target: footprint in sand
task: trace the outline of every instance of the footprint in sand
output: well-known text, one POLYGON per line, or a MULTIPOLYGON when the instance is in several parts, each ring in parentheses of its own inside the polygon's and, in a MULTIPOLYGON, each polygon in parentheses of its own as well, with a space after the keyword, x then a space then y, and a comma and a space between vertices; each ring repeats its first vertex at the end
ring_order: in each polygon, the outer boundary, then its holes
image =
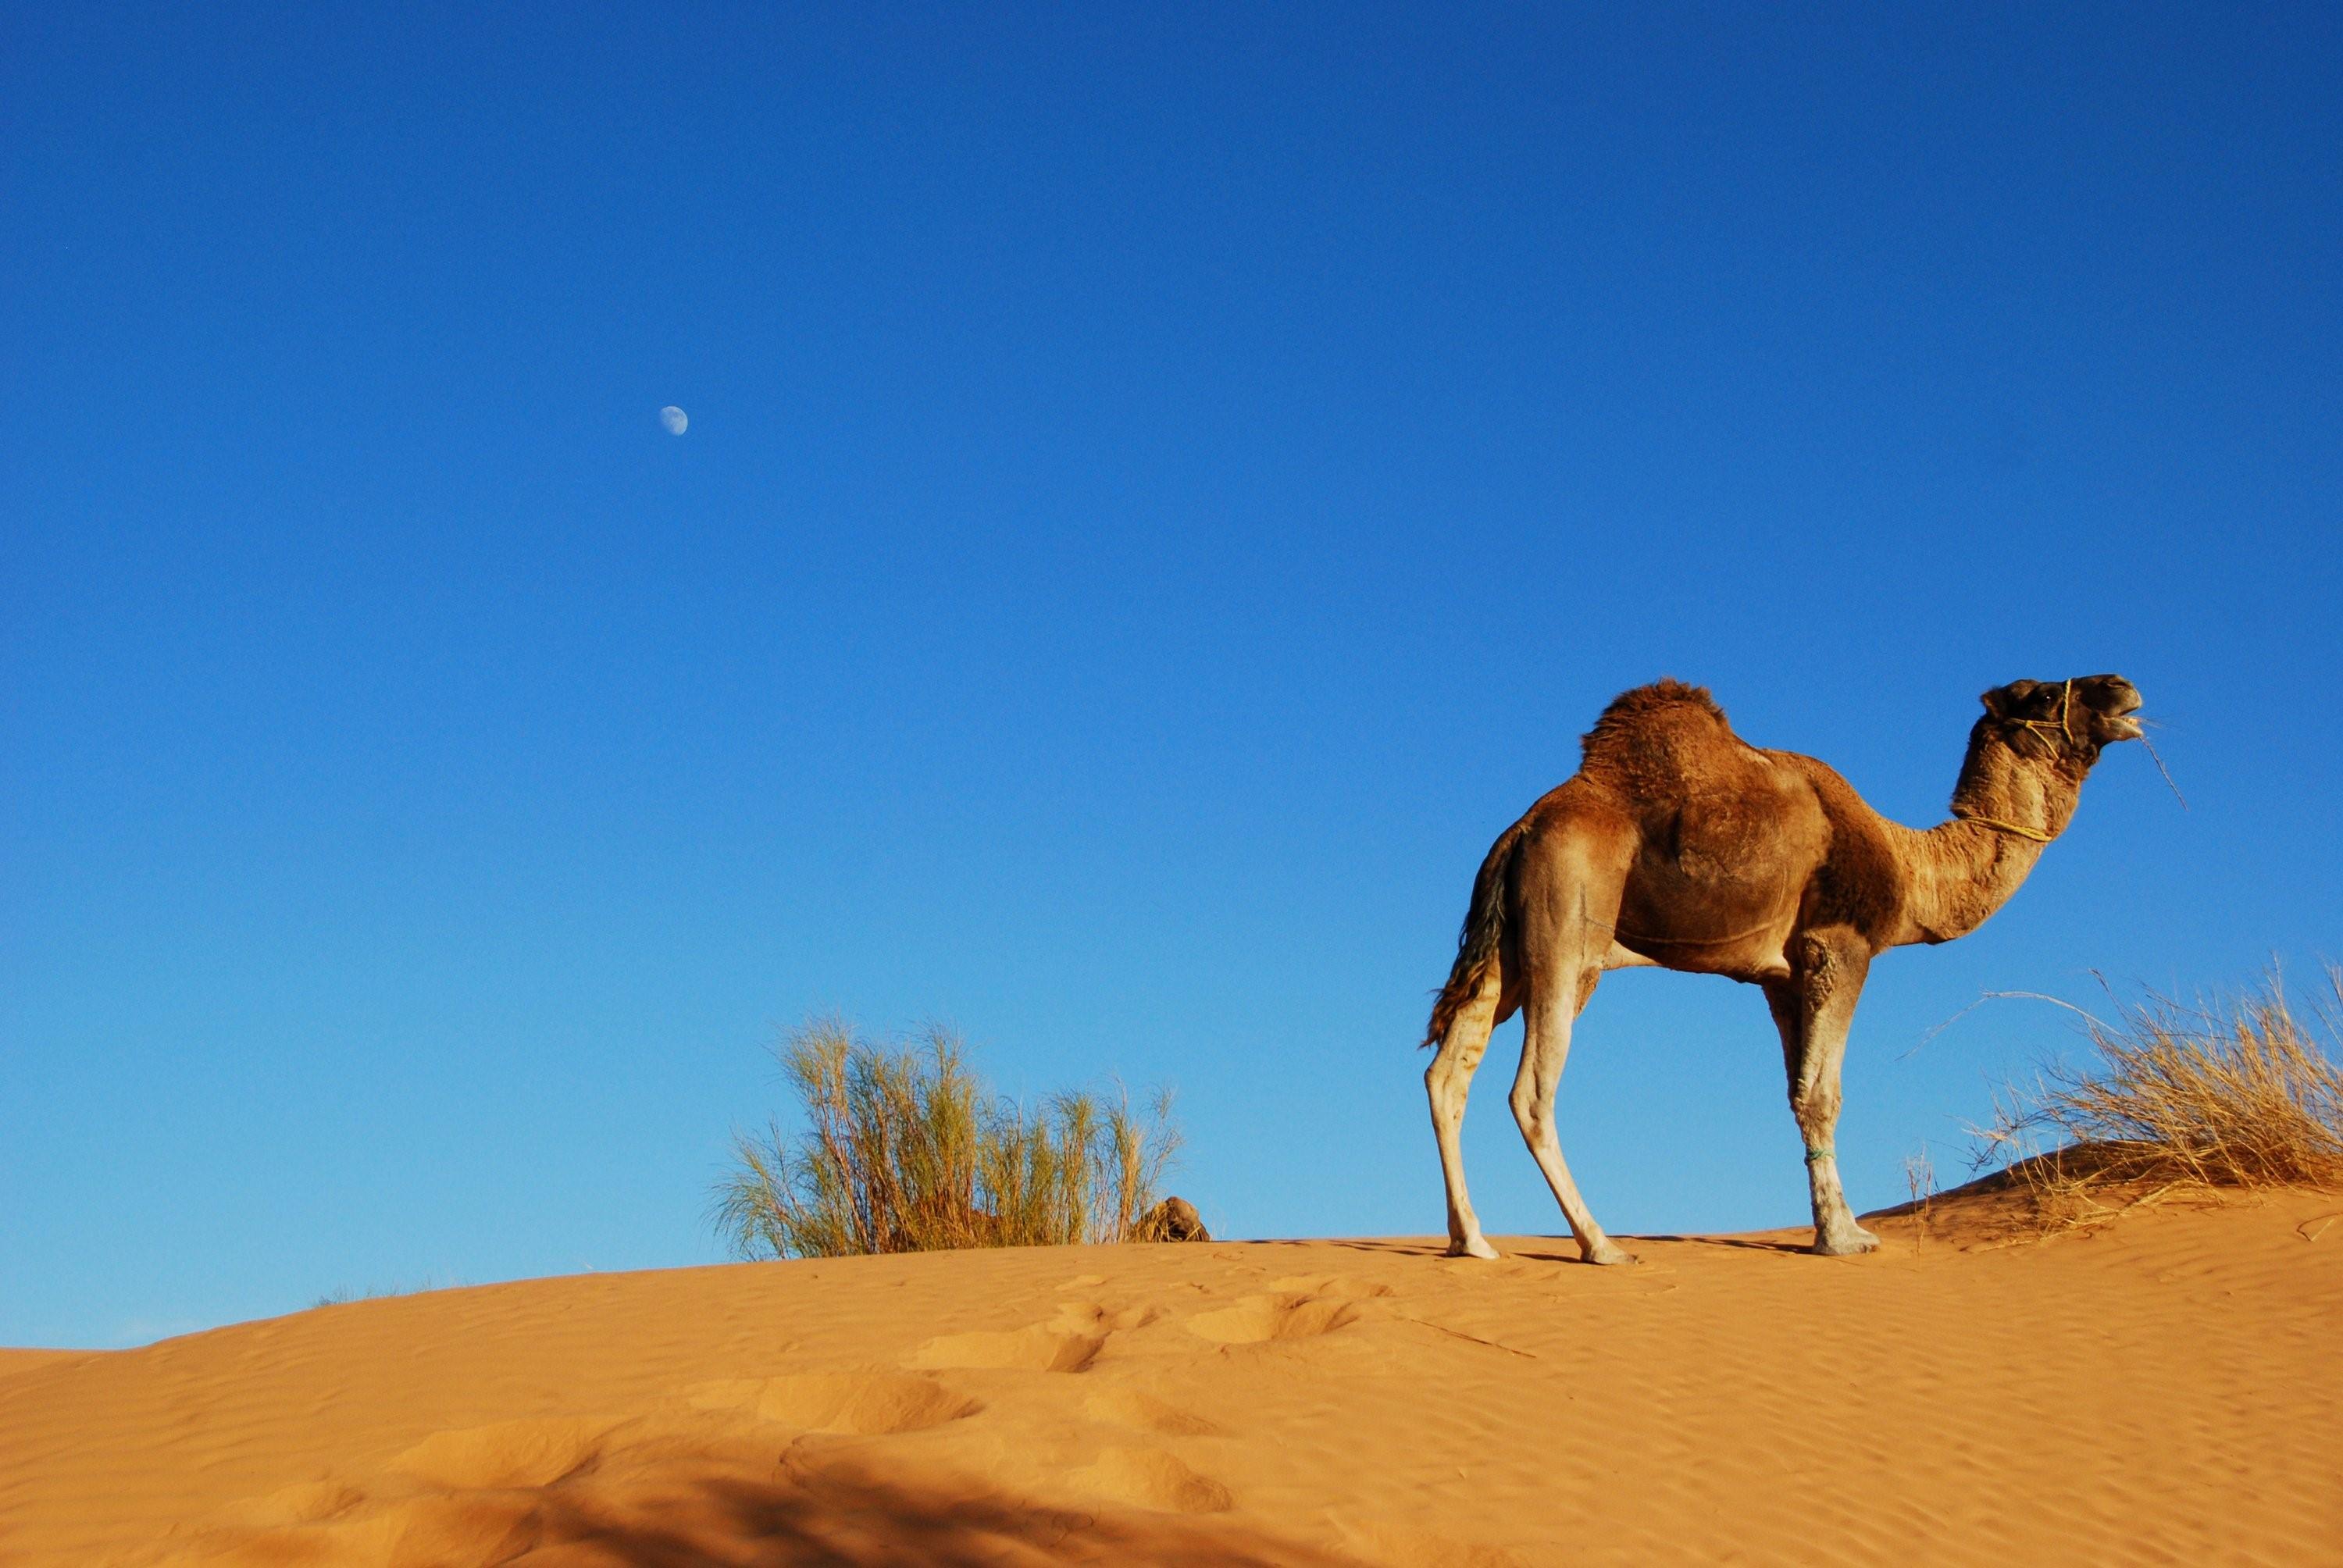
POLYGON ((388 1470, 429 1491, 385 1502, 342 1482, 305 1483, 228 1505, 210 1523, 218 1561, 437 1563, 499 1560, 498 1548, 537 1517, 543 1489, 595 1464, 611 1434, 628 1423, 617 1420, 550 1418, 515 1421, 433 1433, 390 1460, 388 1470))
POLYGON ((904 1364, 918 1369, 1008 1370, 1077 1372, 1088 1367, 1106 1342, 1103 1332, 1061 1330, 1051 1325, 1035 1325, 1021 1330, 944 1335, 926 1342, 904 1364))
POLYGON ((1057 1316, 1047 1327, 1057 1332, 1103 1336, 1110 1333, 1141 1328, 1154 1321, 1160 1314, 1156 1309, 1143 1305, 1118 1309, 1091 1301, 1071 1301, 1059 1303, 1057 1316))
POLYGON ((547 1486, 598 1458, 603 1441, 620 1422, 608 1420, 548 1418, 515 1421, 436 1432, 392 1459, 390 1467, 428 1485, 453 1491, 547 1486))
POLYGON ((1342 1276, 1321 1275, 1290 1277, 1271 1282, 1267 1287, 1270 1292, 1344 1300, 1364 1300, 1390 1297, 1394 1288, 1385 1283, 1342 1276))
POLYGON ((883 1372, 801 1374, 757 1380, 729 1380, 698 1385, 689 1392, 689 1402, 699 1409, 747 1409, 763 1420, 811 1432, 860 1435, 883 1435, 924 1430, 975 1413, 980 1405, 930 1379, 883 1372))
POLYGON ((1067 1473, 1067 1480, 1082 1490, 1104 1498, 1158 1511, 1188 1513, 1222 1512, 1230 1508, 1233 1502, 1225 1485, 1196 1472, 1176 1456, 1160 1450, 1137 1448, 1110 1448, 1102 1451, 1092 1464, 1067 1473))
POLYGON ((332 1527, 333 1542, 319 1557, 289 1559, 331 1563, 450 1563, 508 1562, 514 1540, 533 1538, 543 1520, 541 1494, 529 1490, 461 1493, 416 1497, 347 1526, 332 1527))
POLYGON ((1216 1436, 1222 1430, 1212 1422, 1137 1389, 1105 1387, 1091 1392, 1084 1402, 1087 1412, 1096 1419, 1167 1436, 1216 1436))
POLYGON ((1186 1325, 1194 1334, 1221 1344, 1246 1344, 1312 1338, 1330 1333, 1358 1320, 1359 1309, 1350 1302, 1315 1296, 1280 1293, 1245 1296, 1228 1307, 1190 1318, 1186 1325))
POLYGON ((255 1529, 273 1529, 317 1523, 348 1513, 366 1502, 366 1494, 356 1487, 339 1482, 321 1481, 295 1484, 263 1495, 241 1499, 222 1508, 215 1517, 216 1523, 255 1529))

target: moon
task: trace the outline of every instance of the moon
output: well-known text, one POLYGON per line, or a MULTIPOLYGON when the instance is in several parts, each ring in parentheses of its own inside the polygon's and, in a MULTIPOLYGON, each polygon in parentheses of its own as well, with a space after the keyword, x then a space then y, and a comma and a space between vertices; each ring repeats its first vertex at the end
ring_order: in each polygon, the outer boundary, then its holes
POLYGON ((681 407, 670 405, 661 408, 659 416, 661 424, 669 434, 679 437, 685 433, 689 426, 689 417, 681 407))

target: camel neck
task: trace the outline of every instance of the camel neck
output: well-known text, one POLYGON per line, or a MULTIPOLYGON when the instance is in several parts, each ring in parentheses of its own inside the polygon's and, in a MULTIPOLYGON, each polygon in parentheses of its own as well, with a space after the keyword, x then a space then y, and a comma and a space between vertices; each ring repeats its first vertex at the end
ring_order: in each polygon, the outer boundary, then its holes
POLYGON ((1906 941, 1940 942, 1973 932, 2016 891, 2036 863, 2045 847, 2067 826, 2079 791, 2053 767, 2019 757, 2007 744, 1981 728, 1973 736, 1952 799, 1952 819, 1918 835, 1908 887, 1906 941))
POLYGON ((1916 835, 1918 851, 1911 860, 1906 905, 1906 942, 1940 942, 1968 934, 1981 925, 2016 891, 2039 859, 2045 844, 2032 838, 2005 831, 1974 818, 1959 817, 1916 835))
POLYGON ((2055 840, 2055 835, 2046 830, 1976 813, 1956 811, 1955 815, 1956 819, 2046 845, 2055 840))
POLYGON ((1981 726, 1974 733, 1951 799, 1951 812, 1956 823, 1973 823, 1995 832, 2042 845, 2055 839, 2067 826, 2078 802, 2080 780, 2050 762, 2021 757, 2006 741, 1981 726))

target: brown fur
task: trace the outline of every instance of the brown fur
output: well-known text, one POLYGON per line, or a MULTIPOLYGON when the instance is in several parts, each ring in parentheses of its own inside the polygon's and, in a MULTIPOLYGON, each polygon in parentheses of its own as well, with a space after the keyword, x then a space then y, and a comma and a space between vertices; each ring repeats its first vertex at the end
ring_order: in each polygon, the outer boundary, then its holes
POLYGON ((1882 818, 1833 769, 1813 758, 1749 746, 1705 689, 1666 679, 1620 695, 1584 739, 1581 769, 1501 834, 1480 867, 1449 978, 1433 1007, 1425 1042, 1442 1047, 1427 1076, 1450 1192, 1452 1241, 1462 1251, 1486 1251, 1464 1194, 1456 1133, 1468 1081, 1494 1024, 1525 1009, 1528 1036, 1513 1099, 1522 1127, 1589 1257, 1617 1253, 1584 1210, 1552 1135, 1551 1101, 1574 1018, 1604 970, 1645 964, 1727 976, 1763 987, 1781 1032, 1794 1108, 1809 1142, 1821 1249, 1855 1251, 1869 1243, 1846 1212, 1830 1151, 1845 1027, 1873 958, 1892 946, 1946 940, 1974 929, 2016 889, 2049 839, 2067 826, 2084 778, 2107 742, 2137 736, 2137 692, 2118 676, 2051 683, 2021 681, 1986 693, 1954 795, 1955 820, 1919 833, 1882 818))
POLYGON ((1706 688, 1693 686, 1664 677, 1658 681, 1621 693, 1604 708, 1594 728, 1581 739, 1583 760, 1598 762, 1605 757, 1632 753, 1648 746, 1661 729, 1677 728, 1731 736, 1730 721, 1706 688))
POLYGON ((1480 990, 1483 980, 1496 960, 1503 936, 1505 898, 1510 887, 1512 859, 1529 826, 1526 817, 1497 839, 1476 875, 1473 893, 1458 940, 1458 953, 1447 982, 1438 994, 1423 1046, 1431 1047, 1445 1035, 1460 1007, 1480 990))

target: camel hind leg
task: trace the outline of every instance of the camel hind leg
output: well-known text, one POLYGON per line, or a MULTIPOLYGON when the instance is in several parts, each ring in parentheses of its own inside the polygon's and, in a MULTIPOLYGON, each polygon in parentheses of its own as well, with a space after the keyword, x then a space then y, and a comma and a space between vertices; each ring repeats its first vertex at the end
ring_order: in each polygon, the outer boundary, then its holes
POLYGON ((1585 1262, 1623 1265, 1637 1260, 1605 1235, 1576 1187, 1560 1149, 1554 1111, 1559 1081, 1568 1053, 1574 1018, 1591 996, 1602 970, 1595 964, 1574 964, 1533 980, 1524 1010, 1523 1054, 1510 1101, 1520 1131, 1564 1215, 1585 1262))
POLYGON ((1591 997, 1603 970, 1646 961, 1619 947, 1614 930, 1634 841, 1598 818, 1560 822, 1523 857, 1517 896, 1523 916, 1516 951, 1523 966, 1524 1049, 1509 1101, 1522 1135, 1560 1207, 1586 1261, 1602 1264, 1630 1263, 1635 1260, 1604 1233, 1576 1186, 1559 1145, 1554 1105, 1576 1016, 1591 997))
POLYGON ((1514 1010, 1518 1000, 1507 996, 1501 962, 1489 963, 1475 993, 1454 1015, 1424 1076, 1447 1197, 1448 1255, 1494 1259, 1500 1255, 1484 1236, 1467 1193, 1461 1143, 1461 1132, 1471 1081, 1486 1050, 1493 1028, 1514 1010))

